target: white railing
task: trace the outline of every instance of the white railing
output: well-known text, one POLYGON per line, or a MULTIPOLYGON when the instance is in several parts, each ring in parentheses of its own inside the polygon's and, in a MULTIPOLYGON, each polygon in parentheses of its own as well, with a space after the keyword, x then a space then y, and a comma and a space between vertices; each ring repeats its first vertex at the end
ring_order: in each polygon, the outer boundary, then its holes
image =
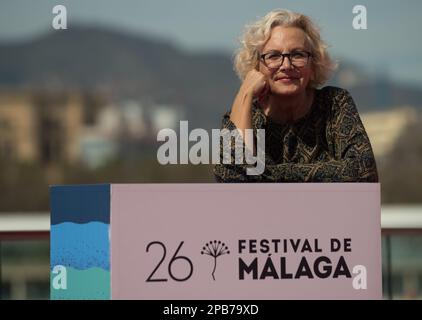
MULTIPOLYGON (((404 229, 402 230, 410 229, 415 230, 420 229, 422 232, 422 205, 407 206, 399 205, 387 205, 382 206, 381 219, 381 226, 383 230, 393 229, 397 230, 404 229)), ((50 232, 50 213, 48 212, 22 213, 18 212, 12 213, 0 213, 0 233, 13 232, 50 232)))

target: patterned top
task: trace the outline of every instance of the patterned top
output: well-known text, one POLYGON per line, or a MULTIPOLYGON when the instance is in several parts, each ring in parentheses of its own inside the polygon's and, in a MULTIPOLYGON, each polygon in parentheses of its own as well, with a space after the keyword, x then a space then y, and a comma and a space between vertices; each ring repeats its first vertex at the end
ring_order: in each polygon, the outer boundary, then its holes
MULTIPOLYGON (((336 87, 328 86, 321 89, 316 89, 313 104, 306 115, 293 123, 281 124, 275 122, 264 114, 256 101, 252 108, 252 121, 254 129, 265 129, 265 171, 259 175, 246 175, 246 168, 257 166, 245 164, 234 164, 234 142, 231 143, 232 159, 231 164, 223 164, 223 139, 220 140, 220 164, 214 165, 214 174, 217 182, 378 182, 378 176, 376 164, 370 142, 360 118, 355 104, 348 91, 336 87)), ((223 116, 222 127, 231 130, 237 129, 230 119, 230 111, 223 116)), ((254 133, 256 142, 256 131, 254 133)))

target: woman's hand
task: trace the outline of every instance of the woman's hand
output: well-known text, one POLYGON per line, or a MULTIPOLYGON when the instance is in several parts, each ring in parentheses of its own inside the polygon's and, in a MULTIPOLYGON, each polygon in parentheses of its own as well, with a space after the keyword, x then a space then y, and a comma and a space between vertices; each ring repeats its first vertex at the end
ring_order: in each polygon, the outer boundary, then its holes
POLYGON ((242 84, 240 91, 247 95, 251 95, 253 99, 258 97, 259 101, 264 101, 270 92, 270 88, 267 80, 265 75, 257 70, 253 69, 254 70, 249 71, 246 76, 242 84))
POLYGON ((264 74, 256 70, 250 70, 247 74, 242 84, 236 97, 231 110, 230 119, 240 131, 242 137, 244 137, 246 146, 251 150, 255 150, 255 146, 252 139, 250 142, 249 135, 245 135, 245 129, 252 129, 252 105, 255 98, 259 98, 260 104, 267 97, 270 91, 268 82, 264 74))

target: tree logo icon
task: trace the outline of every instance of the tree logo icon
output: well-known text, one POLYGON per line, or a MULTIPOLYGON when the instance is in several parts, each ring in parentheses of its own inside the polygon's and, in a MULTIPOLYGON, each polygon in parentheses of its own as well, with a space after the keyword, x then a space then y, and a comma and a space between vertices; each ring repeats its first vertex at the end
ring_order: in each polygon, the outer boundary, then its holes
POLYGON ((202 249, 201 254, 209 255, 209 256, 213 257, 214 261, 214 267, 212 273, 212 277, 215 282, 215 278, 214 274, 216 270, 217 260, 218 257, 223 255, 226 254, 230 254, 230 252, 228 249, 227 245, 223 242, 215 240, 213 241, 207 242, 203 248, 202 249))

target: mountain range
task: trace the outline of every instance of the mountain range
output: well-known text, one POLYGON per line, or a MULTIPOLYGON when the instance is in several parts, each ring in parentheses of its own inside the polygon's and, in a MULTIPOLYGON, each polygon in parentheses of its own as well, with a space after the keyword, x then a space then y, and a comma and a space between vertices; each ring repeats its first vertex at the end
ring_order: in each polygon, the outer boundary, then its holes
MULTIPOLYGON (((155 38, 147 35, 129 33, 101 27, 79 26, 64 30, 54 31, 37 38, 14 44, 0 44, 0 87, 9 88, 73 88, 81 90, 106 89, 114 99, 147 99, 158 104, 168 104, 181 107, 188 119, 198 126, 213 128, 219 127, 222 114, 230 108, 239 86, 240 82, 233 70, 232 54, 224 52, 197 52, 187 51, 166 39, 155 38)), ((360 111, 379 110, 387 109, 402 105, 411 105, 422 109, 422 89, 392 82, 387 76, 369 74, 361 67, 344 60, 328 84, 344 87, 352 93, 360 111)))

